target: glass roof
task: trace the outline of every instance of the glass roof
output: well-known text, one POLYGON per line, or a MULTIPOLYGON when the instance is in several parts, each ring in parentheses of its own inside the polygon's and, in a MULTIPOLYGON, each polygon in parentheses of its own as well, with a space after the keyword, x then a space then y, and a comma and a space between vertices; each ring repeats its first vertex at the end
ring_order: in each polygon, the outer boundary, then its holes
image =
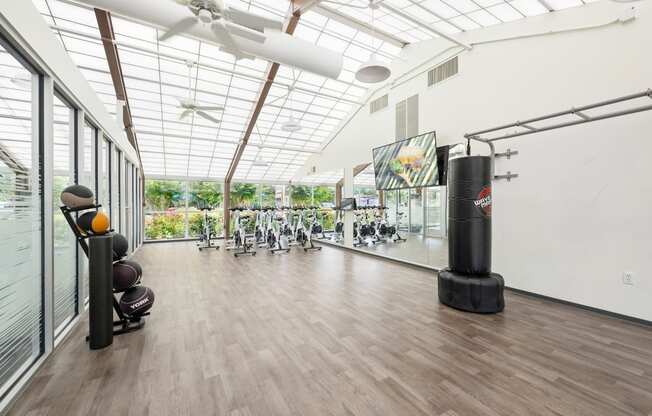
POLYGON ((321 185, 336 185, 339 181, 343 179, 344 171, 342 170, 336 170, 338 171, 323 172, 307 176, 302 179, 298 182, 302 184, 321 185))
MULTIPOLYGON (((181 36, 159 43, 157 28, 113 16, 113 23, 131 111, 146 175, 224 179, 238 142, 242 139, 270 63, 261 59, 237 61, 212 44, 181 36), (222 121, 219 125, 193 114, 180 121, 179 99, 189 95, 201 105, 222 106, 224 111, 208 113, 222 121), (190 72, 191 89, 187 61, 196 63, 190 72)), ((354 75, 358 67, 374 52, 381 60, 390 61, 396 59, 401 49, 379 37, 375 38, 354 24, 348 25, 319 14, 319 8, 302 16, 295 33, 296 37, 336 51, 344 51, 344 69, 337 81, 282 65, 234 177, 238 181, 289 181, 310 156, 320 150, 324 143, 348 114, 358 109, 368 87, 356 81, 354 75), (300 121, 302 129, 291 134, 281 127, 291 116, 300 121)), ((437 36, 423 27, 430 26, 451 33, 512 20, 547 11, 538 0, 401 0, 386 0, 374 14, 374 26, 408 43, 437 36)), ((116 97, 93 10, 64 0, 32 0, 89 82, 111 113, 115 115, 116 97)), ((280 0, 230 0, 228 5, 283 20, 290 3, 280 0)), ((337 11, 364 22, 371 22, 370 10, 337 5, 337 11)), ((556 9, 582 4, 582 0, 545 0, 556 9)), ((352 6, 366 6, 367 0, 350 0, 352 6)))

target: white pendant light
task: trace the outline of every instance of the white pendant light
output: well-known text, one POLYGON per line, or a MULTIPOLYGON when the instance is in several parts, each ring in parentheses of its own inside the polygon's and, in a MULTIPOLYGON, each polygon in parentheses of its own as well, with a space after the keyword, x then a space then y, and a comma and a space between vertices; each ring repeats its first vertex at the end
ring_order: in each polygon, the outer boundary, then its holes
MULTIPOLYGON (((300 131, 302 128, 300 121, 294 118, 292 100, 291 94, 292 94, 294 82, 288 89, 287 101, 289 101, 289 105, 290 115, 289 119, 282 124, 281 127, 282 130, 291 133, 300 131)), ((293 77, 296 83, 296 79, 294 76, 294 69, 293 71, 293 77)))
MULTIPOLYGON (((387 64, 377 59, 376 54, 372 53, 368 60, 362 64, 356 72, 355 77, 359 82, 372 84, 382 82, 388 79, 391 75, 391 70, 387 64)), ((374 14, 374 10, 378 8, 378 4, 373 3, 373 0, 369 0, 369 7, 371 10, 371 14, 372 40, 372 49, 375 50, 374 41, 375 35, 374 14)))
POLYGON ((387 80, 391 75, 391 69, 383 62, 378 60, 375 54, 372 54, 369 60, 361 65, 355 75, 357 80, 364 83, 378 83, 387 80))
POLYGON ((302 128, 301 124, 300 124, 299 120, 295 119, 293 115, 290 115, 289 119, 285 122, 283 123, 281 127, 283 131, 290 132, 296 132, 301 130, 302 128))

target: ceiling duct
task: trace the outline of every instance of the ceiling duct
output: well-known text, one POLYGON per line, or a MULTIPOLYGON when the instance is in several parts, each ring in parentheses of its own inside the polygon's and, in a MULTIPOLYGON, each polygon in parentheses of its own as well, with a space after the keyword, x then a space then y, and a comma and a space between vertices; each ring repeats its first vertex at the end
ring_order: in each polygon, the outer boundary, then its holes
MULTIPOLYGON (((232 45, 219 44, 210 25, 197 24, 190 27, 182 34, 202 41, 220 45, 225 52, 235 49, 241 52, 244 57, 252 56, 293 67, 326 77, 334 79, 338 78, 341 72, 343 64, 343 57, 341 53, 320 47, 272 28, 261 28, 264 41, 254 40, 246 38, 235 32, 231 33, 232 45)), ((185 13, 186 7, 172 1, 150 0, 77 0, 81 3, 97 8, 109 11, 114 14, 121 16, 160 28, 166 31, 179 23, 179 16, 185 13)))

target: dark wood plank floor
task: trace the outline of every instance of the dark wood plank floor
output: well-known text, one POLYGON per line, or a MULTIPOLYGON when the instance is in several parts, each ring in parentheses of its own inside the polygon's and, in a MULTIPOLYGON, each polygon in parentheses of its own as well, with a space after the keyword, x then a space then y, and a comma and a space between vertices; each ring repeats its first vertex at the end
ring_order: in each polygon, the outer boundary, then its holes
POLYGON ((327 246, 322 252, 305 254, 301 252, 273 256, 261 251, 256 258, 236 258, 224 252, 198 252, 191 243, 146 245, 136 256, 145 269, 144 283, 154 289, 158 300, 144 331, 118 337, 110 349, 90 352, 83 341, 86 329, 82 324, 50 358, 10 414, 15 415, 235 415, 443 415, 447 416, 566 415, 652 415, 652 329, 561 305, 508 293, 505 313, 487 316, 460 313, 437 304, 434 273, 327 246))

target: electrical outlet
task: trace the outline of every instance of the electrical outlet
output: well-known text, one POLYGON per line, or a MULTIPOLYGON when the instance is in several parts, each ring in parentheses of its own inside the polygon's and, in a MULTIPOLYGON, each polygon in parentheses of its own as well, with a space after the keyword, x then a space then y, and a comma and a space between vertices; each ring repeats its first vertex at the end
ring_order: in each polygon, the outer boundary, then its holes
POLYGON ((634 277, 632 272, 623 272, 622 279, 624 285, 628 285, 633 286, 634 284, 634 277))

